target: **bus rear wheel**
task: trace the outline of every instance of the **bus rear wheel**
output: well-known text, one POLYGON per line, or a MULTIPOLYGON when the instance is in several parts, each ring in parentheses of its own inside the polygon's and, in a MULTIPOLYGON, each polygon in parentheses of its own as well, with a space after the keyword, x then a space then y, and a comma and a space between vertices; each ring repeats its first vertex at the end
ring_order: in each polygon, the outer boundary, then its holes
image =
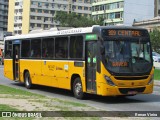
POLYGON ((26 72, 24 78, 25 87, 28 89, 32 88, 32 84, 29 72, 26 72))
POLYGON ((74 96, 78 99, 83 99, 84 98, 84 94, 82 88, 82 84, 80 78, 79 77, 75 79, 73 85, 73 90, 74 96))

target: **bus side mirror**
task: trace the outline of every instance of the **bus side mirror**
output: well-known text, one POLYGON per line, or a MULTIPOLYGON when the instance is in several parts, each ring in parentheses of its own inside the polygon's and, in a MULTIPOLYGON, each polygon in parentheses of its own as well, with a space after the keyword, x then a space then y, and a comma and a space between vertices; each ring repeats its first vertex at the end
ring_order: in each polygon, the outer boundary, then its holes
POLYGON ((105 53, 105 47, 103 46, 101 46, 100 49, 101 54, 104 55, 105 53))

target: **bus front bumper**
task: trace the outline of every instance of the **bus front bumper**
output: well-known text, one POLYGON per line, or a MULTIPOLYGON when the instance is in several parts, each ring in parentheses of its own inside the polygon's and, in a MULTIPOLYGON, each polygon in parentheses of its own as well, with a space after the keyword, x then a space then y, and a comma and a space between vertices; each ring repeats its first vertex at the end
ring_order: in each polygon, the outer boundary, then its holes
POLYGON ((125 95, 129 95, 144 94, 149 94, 153 92, 153 84, 142 86, 127 87, 110 86, 106 85, 107 84, 100 83, 104 85, 101 86, 103 87, 101 93, 102 96, 112 96, 125 95))

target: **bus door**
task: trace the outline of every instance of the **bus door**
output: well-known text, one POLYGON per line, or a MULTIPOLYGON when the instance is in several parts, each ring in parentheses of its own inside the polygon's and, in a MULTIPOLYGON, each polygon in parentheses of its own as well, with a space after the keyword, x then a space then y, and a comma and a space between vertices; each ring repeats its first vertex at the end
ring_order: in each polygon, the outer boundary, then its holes
POLYGON ((86 62, 87 60, 86 65, 86 70, 87 90, 89 92, 96 93, 96 77, 97 61, 96 63, 97 59, 97 55, 96 57, 97 49, 97 41, 89 41, 87 42, 86 43, 86 62))
POLYGON ((20 70, 19 67, 20 69, 19 65, 20 51, 20 46, 19 41, 13 41, 13 72, 14 80, 19 80, 20 72, 20 70))

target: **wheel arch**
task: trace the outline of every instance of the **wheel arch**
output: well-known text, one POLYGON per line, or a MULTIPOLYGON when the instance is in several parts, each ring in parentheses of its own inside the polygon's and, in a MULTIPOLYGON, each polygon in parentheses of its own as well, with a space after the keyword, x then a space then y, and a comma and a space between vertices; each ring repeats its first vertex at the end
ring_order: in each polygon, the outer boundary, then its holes
POLYGON ((23 83, 25 80, 25 76, 26 72, 30 72, 29 71, 28 69, 25 69, 23 73, 23 83))
MULTIPOLYGON (((73 91, 73 86, 74 80, 78 77, 81 79, 80 75, 78 74, 72 74, 70 86, 71 86, 71 91, 73 91)), ((82 82, 83 81, 81 81, 81 82, 82 82)))

